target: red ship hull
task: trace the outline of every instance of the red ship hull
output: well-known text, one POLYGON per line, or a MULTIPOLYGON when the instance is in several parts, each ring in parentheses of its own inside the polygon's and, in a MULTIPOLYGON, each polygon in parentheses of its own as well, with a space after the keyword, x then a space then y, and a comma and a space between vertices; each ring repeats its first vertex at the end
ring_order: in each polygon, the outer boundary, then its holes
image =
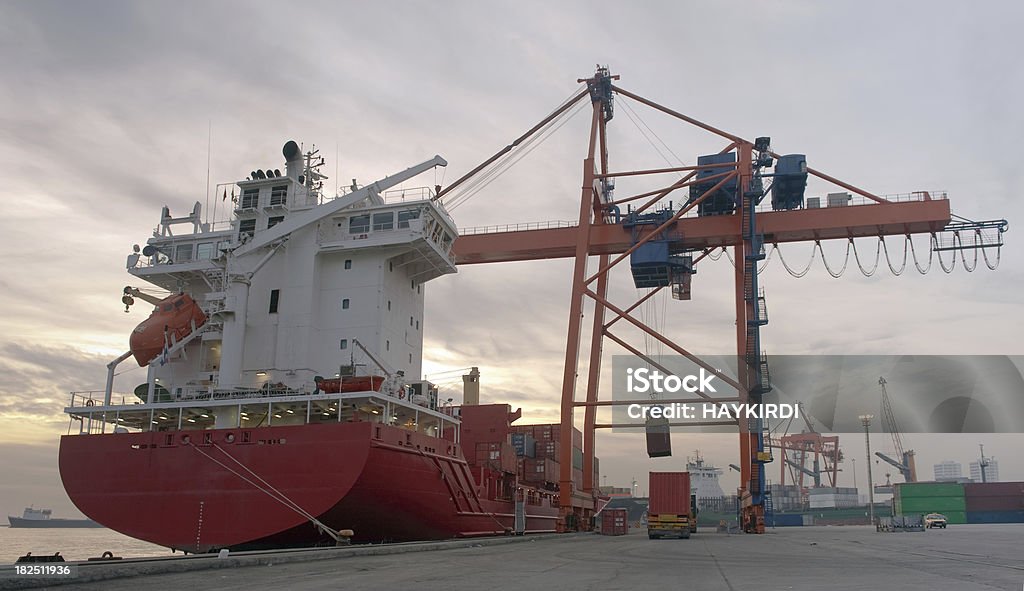
MULTIPOLYGON (((61 478, 72 502, 90 519, 132 537, 188 552, 205 552, 222 548, 245 549, 288 547, 334 543, 313 525, 305 513, 334 529, 354 529, 354 542, 405 541, 502 534, 513 529, 514 502, 486 499, 456 443, 399 428, 367 422, 195 431, 127 433, 61 437, 59 460, 61 478)), ((549 503, 526 506, 526 531, 554 531, 558 509, 549 503)))

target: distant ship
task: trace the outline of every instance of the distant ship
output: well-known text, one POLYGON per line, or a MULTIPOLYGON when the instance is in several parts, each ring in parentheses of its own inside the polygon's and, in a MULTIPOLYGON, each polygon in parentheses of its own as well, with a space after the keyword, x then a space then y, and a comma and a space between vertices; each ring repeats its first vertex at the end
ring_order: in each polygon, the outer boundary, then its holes
POLYGON ((25 508, 22 517, 8 516, 10 527, 15 528, 99 528, 103 526, 89 519, 76 519, 52 518, 52 509, 36 509, 31 508, 25 508))
POLYGON ((699 451, 695 451, 695 455, 693 459, 688 458, 687 467, 691 480, 691 487, 699 501, 705 499, 722 499, 725 495, 719 483, 719 477, 724 473, 721 469, 705 462, 699 451))

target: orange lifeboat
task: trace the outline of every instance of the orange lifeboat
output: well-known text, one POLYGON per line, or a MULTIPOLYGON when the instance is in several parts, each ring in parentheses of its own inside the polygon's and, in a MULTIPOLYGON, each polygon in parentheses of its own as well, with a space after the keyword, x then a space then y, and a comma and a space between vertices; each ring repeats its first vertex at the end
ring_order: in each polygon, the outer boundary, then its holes
POLYGON ((319 389, 326 393, 339 393, 371 391, 379 391, 386 378, 383 376, 374 375, 372 376, 347 376, 342 378, 322 379, 316 380, 319 389))
POLYGON ((174 294, 158 302, 152 314, 135 328, 130 338, 130 350, 140 366, 146 366, 164 351, 165 345, 180 341, 192 332, 193 323, 196 329, 206 322, 207 316, 189 294, 174 294))

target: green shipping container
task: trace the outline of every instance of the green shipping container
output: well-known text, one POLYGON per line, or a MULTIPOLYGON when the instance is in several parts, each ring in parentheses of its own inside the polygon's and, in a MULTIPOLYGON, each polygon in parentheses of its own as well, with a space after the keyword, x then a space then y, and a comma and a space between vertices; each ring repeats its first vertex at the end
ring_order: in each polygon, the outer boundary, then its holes
POLYGON ((928 498, 900 498, 896 506, 897 514, 910 514, 935 512, 944 513, 951 511, 966 512, 966 500, 962 497, 932 497, 928 498))
POLYGON ((904 483, 896 485, 896 496, 902 498, 941 497, 964 497, 964 488, 962 484, 956 483, 904 483))
POLYGON ((963 524, 967 523, 966 512, 962 511, 948 511, 944 512, 939 512, 945 514, 949 524, 963 524))

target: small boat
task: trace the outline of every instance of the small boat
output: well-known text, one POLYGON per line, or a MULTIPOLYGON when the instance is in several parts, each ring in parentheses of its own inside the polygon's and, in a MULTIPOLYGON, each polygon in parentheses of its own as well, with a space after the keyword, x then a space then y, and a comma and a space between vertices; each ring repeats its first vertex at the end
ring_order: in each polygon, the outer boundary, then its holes
POLYGON ((369 392, 378 392, 386 379, 385 376, 373 375, 371 376, 350 376, 327 379, 321 379, 316 381, 319 389, 326 393, 369 392))
POLYGON ((141 368, 146 366, 161 354, 166 348, 183 339, 206 322, 207 316, 189 294, 179 293, 168 297, 158 302, 152 314, 135 328, 129 339, 131 352, 141 368))

